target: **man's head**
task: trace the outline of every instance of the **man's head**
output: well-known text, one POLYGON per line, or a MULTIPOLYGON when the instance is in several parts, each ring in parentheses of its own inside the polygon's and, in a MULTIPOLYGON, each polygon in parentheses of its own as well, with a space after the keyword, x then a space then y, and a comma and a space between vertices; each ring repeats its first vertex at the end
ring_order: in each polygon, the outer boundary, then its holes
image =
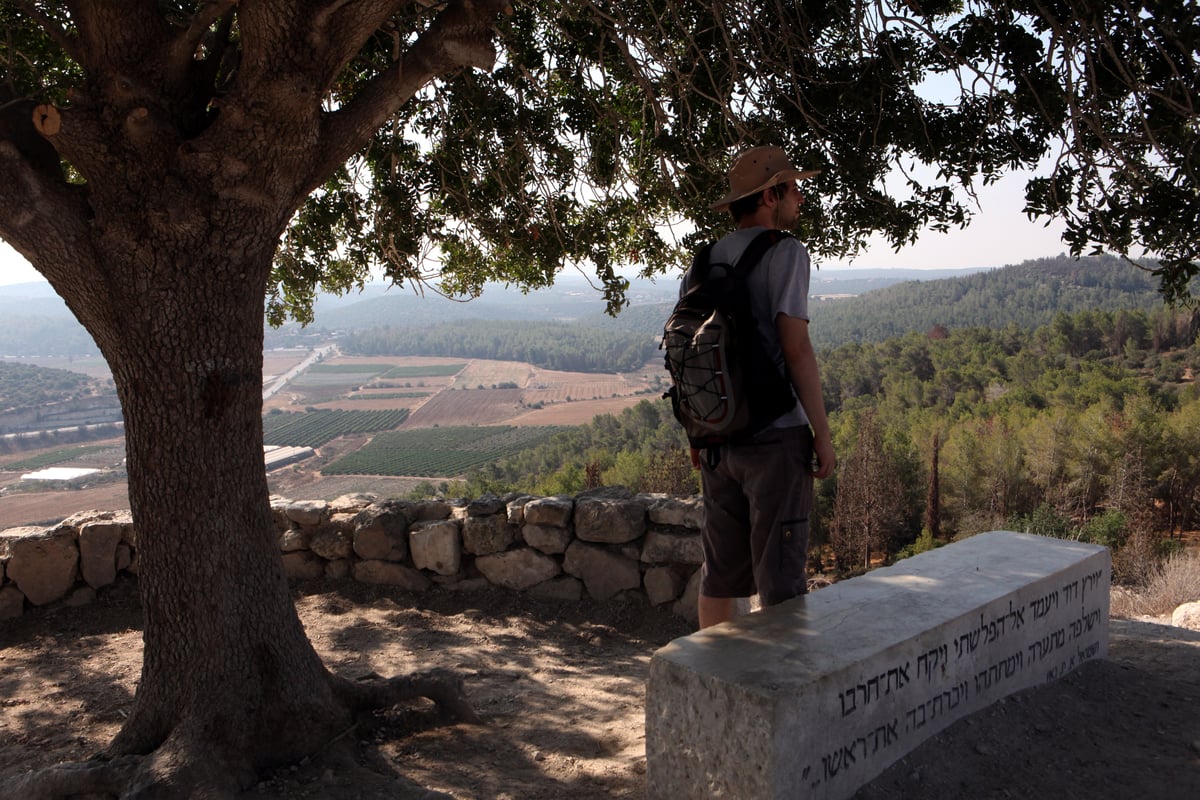
POLYGON ((729 210, 736 220, 754 214, 760 206, 786 200, 790 192, 798 192, 794 182, 819 174, 820 170, 799 170, 793 166, 782 149, 774 146, 762 146, 748 149, 738 157, 728 175, 730 190, 724 197, 710 206, 714 210, 729 210))

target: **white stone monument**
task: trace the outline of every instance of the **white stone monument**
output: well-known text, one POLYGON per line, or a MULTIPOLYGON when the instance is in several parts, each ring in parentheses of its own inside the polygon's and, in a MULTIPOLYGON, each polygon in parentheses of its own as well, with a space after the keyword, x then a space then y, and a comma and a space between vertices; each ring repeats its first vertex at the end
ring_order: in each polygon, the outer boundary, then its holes
POLYGON ((655 653, 651 665, 646 704, 647 785, 649 798, 756 800, 762 798, 846 798, 916 746, 951 723, 1015 691, 1061 677, 1086 661, 1107 655, 1110 567, 1109 551, 1099 546, 1008 532, 991 532, 970 538, 672 642, 655 653))

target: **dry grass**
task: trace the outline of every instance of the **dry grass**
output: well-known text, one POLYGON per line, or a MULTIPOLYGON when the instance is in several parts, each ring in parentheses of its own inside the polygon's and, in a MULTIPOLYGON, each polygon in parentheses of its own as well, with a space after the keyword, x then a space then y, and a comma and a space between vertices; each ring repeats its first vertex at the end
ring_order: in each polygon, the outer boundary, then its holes
POLYGON ((1193 550, 1176 554, 1163 561, 1150 577, 1144 588, 1134 590, 1124 587, 1114 587, 1112 591, 1110 615, 1116 617, 1161 617, 1171 615, 1175 608, 1187 602, 1200 601, 1200 552, 1193 550))

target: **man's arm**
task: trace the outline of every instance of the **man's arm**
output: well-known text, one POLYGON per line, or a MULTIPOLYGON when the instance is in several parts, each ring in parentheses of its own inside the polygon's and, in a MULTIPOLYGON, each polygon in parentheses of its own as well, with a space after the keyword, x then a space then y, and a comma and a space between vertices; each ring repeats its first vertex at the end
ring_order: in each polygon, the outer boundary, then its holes
POLYGON ((776 316, 776 325, 783 353, 791 380, 814 434, 814 452, 818 465, 813 471, 814 477, 823 479, 832 475, 836 466, 836 459, 825 409, 817 362, 809 335, 807 320, 781 313, 776 316))

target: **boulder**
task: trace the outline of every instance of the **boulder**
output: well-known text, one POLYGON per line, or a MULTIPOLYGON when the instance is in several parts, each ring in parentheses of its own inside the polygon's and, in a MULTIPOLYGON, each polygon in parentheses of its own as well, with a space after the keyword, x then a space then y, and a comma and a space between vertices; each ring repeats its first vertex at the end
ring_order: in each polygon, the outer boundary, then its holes
POLYGON ((648 515, 650 522, 660 525, 700 530, 703 526, 704 514, 702 497, 680 498, 667 496, 653 499, 648 508, 648 515))
POLYGON ((395 562, 375 561, 361 561, 354 564, 353 569, 354 580, 364 583, 394 585, 410 591, 424 591, 432 585, 429 578, 417 570, 395 562))
POLYGON ((463 551, 463 546, 458 522, 451 520, 441 520, 418 523, 409 534, 409 546, 414 566, 420 569, 427 569, 442 575, 454 575, 460 571, 463 551))
POLYGON ((542 552, 549 554, 561 554, 565 552, 572 540, 572 535, 567 529, 555 526, 527 524, 522 529, 522 536, 526 544, 542 552))
POLYGON ((658 564, 679 563, 697 565, 703 563, 703 549, 699 533, 682 534, 651 527, 645 536, 639 558, 643 563, 658 564))
POLYGON ((493 584, 514 590, 523 591, 558 576, 562 571, 556 560, 538 551, 527 547, 480 557, 474 563, 481 573, 493 584))
POLYGON ((502 552, 512 545, 515 538, 514 529, 508 524, 506 515, 497 512, 487 516, 467 516, 463 523, 462 536, 464 552, 476 555, 485 555, 502 552))
POLYGON ((1172 625, 1194 631, 1200 631, 1200 601, 1196 601, 1183 604, 1177 607, 1172 614, 1172 625))
POLYGON ((330 513, 329 504, 324 501, 297 501, 286 506, 284 510, 288 520, 298 525, 312 527, 318 526, 325 522, 330 513))
POLYGON ((646 532, 646 512, 642 504, 632 500, 590 496, 580 498, 576 501, 574 515, 575 534, 578 539, 591 542, 616 544, 630 542, 641 537, 646 532))
POLYGON ((353 553, 353 537, 349 532, 329 525, 313 533, 309 542, 309 549, 314 553, 329 561, 349 558, 353 553))
POLYGON ((597 600, 608 600, 624 590, 640 588, 642 583, 641 573, 637 561, 604 548, 576 541, 567 550, 563 567, 564 571, 581 579, 591 596, 597 600))
POLYGON ((53 528, 21 527, 0 532, 0 555, 8 555, 7 576, 33 605, 43 605, 64 598, 73 587, 78 573, 79 552, 74 528, 60 526, 53 528))
POLYGON ((353 538, 353 545, 355 553, 364 560, 402 561, 407 557, 408 547, 408 530, 410 519, 402 506, 391 504, 376 504, 365 509, 356 516, 353 538))
POLYGON ((356 514, 379 501, 378 496, 368 493, 350 493, 339 497, 328 503, 332 514, 345 513, 356 514))
POLYGON ((466 507, 466 515, 469 517, 484 517, 494 515, 506 510, 505 502, 495 495, 486 494, 468 503, 466 507))
POLYGON ((656 606, 673 601, 678 598, 682 587, 682 580, 676 571, 669 567, 655 567, 647 570, 643 582, 647 597, 650 603, 656 606))
POLYGON ((545 525, 566 528, 570 526, 572 514, 574 507, 574 500, 569 497, 549 497, 533 499, 526 503, 523 510, 525 524, 545 525))
POLYGON ((308 550, 283 553, 282 557, 285 574, 289 579, 309 580, 324 577, 326 561, 308 550))
POLYGON ((122 540, 122 525, 118 522, 103 522, 97 521, 83 524, 78 531, 78 543, 82 576, 89 586, 97 589, 115 582, 117 571, 117 548, 122 540))

